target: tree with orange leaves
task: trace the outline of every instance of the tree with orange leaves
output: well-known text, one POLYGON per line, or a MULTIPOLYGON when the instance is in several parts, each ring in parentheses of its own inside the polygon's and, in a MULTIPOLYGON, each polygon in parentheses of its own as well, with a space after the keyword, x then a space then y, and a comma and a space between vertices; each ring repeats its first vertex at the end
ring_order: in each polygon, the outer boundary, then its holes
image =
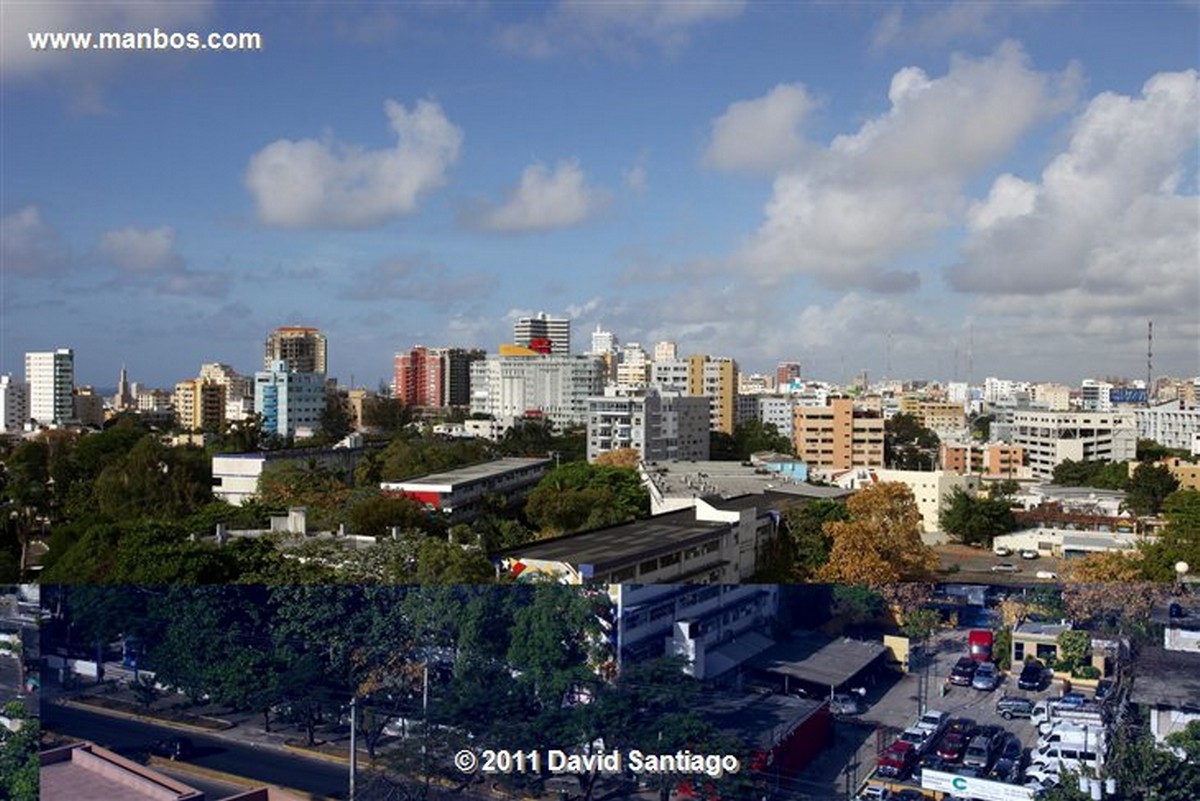
POLYGON ((816 578, 820 581, 836 583, 881 584, 899 581, 920 581, 928 578, 938 566, 937 556, 921 539, 921 519, 912 491, 903 483, 885 482, 862 489, 846 502, 851 520, 828 522, 824 529, 832 541, 829 561, 817 571, 816 578))

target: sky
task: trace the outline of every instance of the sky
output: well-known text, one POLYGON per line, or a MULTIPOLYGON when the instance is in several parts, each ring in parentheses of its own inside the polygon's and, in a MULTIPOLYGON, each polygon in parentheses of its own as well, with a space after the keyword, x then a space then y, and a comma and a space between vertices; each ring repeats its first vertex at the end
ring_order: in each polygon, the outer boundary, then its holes
POLYGON ((0 8, 0 371, 22 375, 24 352, 72 347, 78 382, 113 387, 123 364, 134 382, 167 388, 216 360, 248 373, 261 368, 265 335, 279 325, 317 325, 328 336, 330 371, 344 385, 373 387, 390 376, 393 354, 416 345, 496 348, 511 339, 514 319, 540 312, 571 317, 574 350, 584 350, 598 325, 626 342, 675 341, 681 352, 733 356, 744 372, 772 371, 777 361, 800 361, 805 377, 841 383, 855 376, 981 382, 985 376, 1076 384, 1087 377, 1147 375, 1147 321, 1154 323, 1153 375, 1200 374, 1200 210, 1197 169, 1200 122, 1200 7, 1196 2, 1014 3, 464 2, 388 3, 4 3, 0 8), (249 32, 262 36, 258 50, 33 50, 30 32, 154 31, 249 32))

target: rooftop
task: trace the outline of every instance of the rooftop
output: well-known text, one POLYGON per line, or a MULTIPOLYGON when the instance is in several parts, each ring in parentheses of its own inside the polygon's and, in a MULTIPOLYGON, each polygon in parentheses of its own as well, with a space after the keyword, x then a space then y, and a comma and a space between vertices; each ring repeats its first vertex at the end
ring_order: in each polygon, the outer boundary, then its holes
POLYGON ((760 750, 769 749, 783 740, 803 722, 823 707, 824 702, 777 694, 766 695, 752 693, 745 695, 712 694, 706 697, 697 711, 709 723, 731 738, 760 750))
POLYGON ((42 752, 41 757, 39 797, 45 801, 111 801, 116 798, 125 801, 200 801, 205 797, 202 792, 90 743, 82 743, 42 752))
POLYGON ((661 460, 645 464, 644 469, 660 492, 667 497, 709 496, 713 495, 726 498, 772 491, 781 496, 818 499, 827 498, 840 498, 849 495, 849 491, 836 487, 816 486, 771 470, 765 466, 732 461, 661 460))
POLYGON ((539 465, 549 466, 551 460, 546 458, 504 457, 470 466, 389 483, 400 485, 445 485, 466 484, 505 474, 509 472, 539 465))
POLYGON ((1037 636, 1053 638, 1057 638, 1059 634, 1073 629, 1073 624, 1061 621, 1056 623, 1043 621, 1023 620, 1014 629, 1014 634, 1020 634, 1026 636, 1037 636))
POLYGON ((1130 697, 1135 703, 1188 709, 1200 712, 1200 653, 1169 650, 1159 647, 1146 647, 1139 653, 1132 666, 1133 679, 1130 697))
POLYGON ((847 682, 886 652, 883 643, 835 637, 813 631, 797 635, 776 645, 752 662, 754 667, 814 684, 836 687, 847 682))

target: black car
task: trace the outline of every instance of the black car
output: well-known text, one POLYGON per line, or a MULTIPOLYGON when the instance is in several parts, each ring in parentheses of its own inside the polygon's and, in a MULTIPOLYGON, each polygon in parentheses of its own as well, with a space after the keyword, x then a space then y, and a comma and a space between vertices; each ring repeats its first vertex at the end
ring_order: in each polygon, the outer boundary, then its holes
POLYGON ((185 759, 192 755, 195 751, 192 741, 185 737, 169 737, 151 744, 150 751, 152 755, 175 760, 185 759))
POLYGON ((1018 682, 1018 688, 1024 690, 1040 690, 1043 686, 1045 675, 1045 669, 1042 663, 1034 658, 1026 661, 1019 677, 1018 682))
POLYGON ((951 672, 949 680, 952 684, 962 686, 970 686, 972 682, 979 663, 970 657, 962 657, 957 662, 951 672))
POLYGON ((996 762, 989 774, 989 778, 1006 783, 1018 783, 1021 777, 1021 773, 1019 763, 1011 759, 1004 757, 1000 757, 996 762))
POLYGON ((999 750, 999 758, 1009 760, 1019 764, 1021 760, 1023 752, 1023 748, 1019 738, 1012 734, 1006 732, 999 750))

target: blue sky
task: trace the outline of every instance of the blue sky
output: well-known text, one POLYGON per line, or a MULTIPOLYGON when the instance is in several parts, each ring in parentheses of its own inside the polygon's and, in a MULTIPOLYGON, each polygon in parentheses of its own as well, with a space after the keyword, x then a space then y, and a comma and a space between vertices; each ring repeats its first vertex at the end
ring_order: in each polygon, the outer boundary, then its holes
POLYGON ((1197 131, 1200 124, 1200 8, 1194 3, 860 4, 618 3, 118 3, 8 3, 0 7, 0 217, 3 225, 0 372, 22 373, 24 351, 74 347, 78 382, 111 386, 123 362, 134 380, 167 387, 212 360, 258 370, 265 333, 282 324, 319 325, 329 336, 331 371, 343 383, 372 386, 390 374, 392 355, 415 344, 495 347, 510 338, 513 318, 540 311, 572 316, 577 351, 598 323, 626 341, 676 340, 681 351, 734 356, 748 372, 799 359, 807 376, 840 382, 867 368, 872 376, 963 380, 987 375, 1042 380, 1145 374, 1146 320, 1155 320, 1155 374, 1200 373, 1200 206, 1197 202, 1197 131), (151 30, 254 31, 265 43, 258 52, 32 52, 29 31, 151 30))

